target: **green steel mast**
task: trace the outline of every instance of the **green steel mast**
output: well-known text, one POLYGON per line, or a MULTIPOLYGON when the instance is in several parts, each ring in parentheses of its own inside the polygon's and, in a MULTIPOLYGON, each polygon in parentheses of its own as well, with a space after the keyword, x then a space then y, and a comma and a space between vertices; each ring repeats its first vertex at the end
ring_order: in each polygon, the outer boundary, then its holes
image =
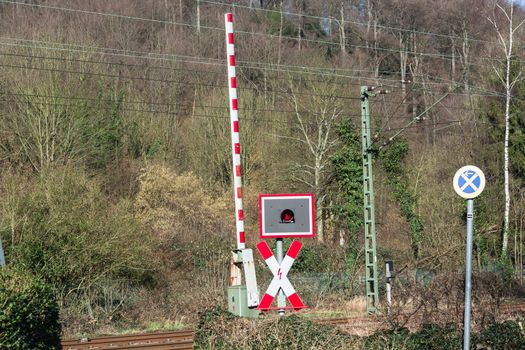
POLYGON ((375 209, 374 202, 373 171, 373 157, 371 148, 372 144, 371 137, 371 128, 368 97, 376 95, 371 93, 375 88, 361 85, 361 105, 362 111, 361 116, 362 126, 362 149, 364 210, 364 222, 365 264, 366 305, 367 314, 378 313, 379 294, 378 291, 378 271, 377 266, 376 243, 375 209))

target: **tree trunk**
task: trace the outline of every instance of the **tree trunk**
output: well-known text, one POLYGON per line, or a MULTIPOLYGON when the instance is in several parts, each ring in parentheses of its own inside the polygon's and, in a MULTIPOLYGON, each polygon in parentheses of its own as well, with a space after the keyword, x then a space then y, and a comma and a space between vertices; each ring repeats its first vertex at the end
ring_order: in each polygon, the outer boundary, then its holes
MULTIPOLYGON (((455 55, 456 51, 455 40, 454 38, 451 38, 451 65, 450 80, 454 81, 453 80, 455 79, 456 71, 455 55)), ((453 34, 452 32, 451 37, 453 34)))
POLYGON ((509 215, 510 217, 510 180, 509 169, 510 165, 509 154, 510 115, 511 94, 513 86, 520 79, 521 71, 517 78, 511 78, 511 67, 513 51, 513 35, 525 22, 523 19, 516 27, 513 23, 514 0, 510 0, 509 10, 507 10, 499 3, 495 3, 495 10, 498 9, 501 11, 508 22, 508 38, 506 38, 503 32, 499 28, 495 13, 493 18, 489 20, 494 26, 498 35, 498 39, 505 55, 505 72, 504 76, 495 68, 496 73, 502 82, 505 89, 505 125, 504 148, 504 190, 505 196, 504 219, 501 256, 505 260, 508 256, 508 244, 510 224, 509 215))
POLYGON ((371 0, 367 0, 367 21, 366 40, 365 45, 367 49, 370 47, 369 41, 369 37, 372 24, 372 17, 373 19, 372 12, 372 5, 370 1, 371 0))
POLYGON ((340 37, 340 47, 342 55, 345 56, 347 55, 346 48, 346 39, 345 26, 344 7, 344 3, 345 2, 341 1, 340 10, 339 33, 340 31, 339 39, 340 37))
POLYGON ((282 38, 283 24, 284 20, 283 11, 283 1, 281 0, 280 7, 280 22, 279 33, 278 50, 277 69, 278 72, 280 64, 281 58, 281 52, 282 38))
POLYGON ((402 98, 405 99, 406 97, 406 71, 408 59, 408 51, 407 47, 406 40, 404 40, 403 34, 399 34, 399 44, 400 66, 401 85, 402 93, 402 98))
POLYGON ((197 0, 196 15, 196 19, 197 23, 196 24, 197 28, 197 32, 199 33, 201 32, 200 23, 200 0, 197 0))
POLYGON ((462 49, 464 61, 463 68, 463 81, 465 92, 466 104, 470 106, 470 94, 469 79, 470 75, 469 58, 470 47, 469 43, 468 34, 466 27, 463 32, 463 40, 462 49))
MULTIPOLYGON (((510 201, 509 164, 509 149, 510 107, 511 93, 510 82, 511 54, 507 55, 505 86, 506 91, 505 112, 505 126, 504 149, 504 183, 505 199, 504 220, 504 224, 502 244, 502 255, 504 258, 507 254, 508 243, 509 225, 510 201)), ((509 39, 509 53, 512 53, 512 34, 509 39)))

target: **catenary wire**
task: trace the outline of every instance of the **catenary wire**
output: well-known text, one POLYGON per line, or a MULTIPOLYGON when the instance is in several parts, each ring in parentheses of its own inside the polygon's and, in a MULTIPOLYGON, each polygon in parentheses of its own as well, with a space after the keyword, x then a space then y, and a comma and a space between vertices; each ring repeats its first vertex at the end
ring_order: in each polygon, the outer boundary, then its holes
MULTIPOLYGON (((96 54, 103 54, 117 56, 138 58, 145 59, 161 59, 167 61, 181 63, 216 65, 223 66, 223 61, 218 59, 181 55, 150 53, 108 48, 104 48, 71 44, 51 43, 43 42, 48 45, 55 45, 79 47, 85 48, 85 50, 52 47, 48 46, 42 47, 0 42, 0 45, 35 48, 42 49, 67 51, 96 54), (112 51, 116 51, 121 53, 109 52, 99 52, 87 51, 94 49, 112 51), (216 62, 211 62, 208 60, 213 60, 216 62), (132 56, 129 52, 133 52, 132 56), (203 61, 204 58, 208 61, 203 61)), ((272 65, 267 63, 244 61, 239 61, 239 66, 243 68, 260 69, 270 71, 317 75, 332 77, 347 78, 353 78, 357 80, 362 80, 377 81, 377 78, 358 76, 350 76, 342 74, 337 74, 333 71, 351 72, 355 71, 333 68, 323 68, 308 66, 274 65, 278 68, 266 67, 259 67, 249 66, 249 64, 256 65, 272 65)), ((442 86, 446 84, 461 85, 459 86, 467 85, 466 83, 427 75, 420 75, 435 80, 442 80, 442 83, 436 82, 426 82, 427 85, 438 85, 442 86)), ((400 79, 387 79, 383 77, 379 77, 383 86, 390 87, 395 87, 399 86, 400 79)), ((504 94, 488 90, 475 86, 469 86, 472 88, 484 92, 493 93, 504 97, 504 94)), ((0 37, 0 39, 25 41, 43 43, 40 41, 0 37)), ((363 83, 356 83, 357 87, 363 83)), ((391 72, 384 72, 387 74, 393 73, 391 72)))
MULTIPOLYGON (((54 99, 65 100, 88 101, 107 102, 111 103, 121 101, 109 99, 102 99, 89 97, 69 96, 47 95, 20 93, 4 93, 3 96, 32 97, 54 99)), ((222 109, 224 110, 229 107, 205 105, 180 105, 165 103, 156 103, 136 101, 131 101, 129 102, 124 100, 122 103, 132 103, 141 104, 147 106, 156 106, 181 107, 194 110, 198 108, 222 109)), ((266 109, 240 108, 240 110, 254 112, 289 113, 293 114, 295 111, 272 110, 266 109)), ((178 114, 174 112, 163 110, 150 110, 125 108, 124 111, 159 113, 178 114)), ((49 105, 72 106, 76 106, 78 105, 44 101, 39 101, 38 103, 49 105)), ((389 119, 397 119, 397 118, 406 120, 408 116, 390 116, 389 119)), ((347 117, 360 117, 360 114, 356 114, 342 113, 347 117)), ((283 119, 268 118, 264 118, 265 120, 281 122, 283 119)), ((319 113, 308 111, 299 111, 304 114, 322 114, 319 113)), ((113 107, 98 106, 99 108, 106 109, 112 109, 113 107)), ((394 130, 401 129, 403 128, 388 128, 388 130, 394 130)))
MULTIPOLYGON (((22 66, 6 64, 0 64, 0 67, 15 69, 22 69, 64 73, 75 74, 113 78, 134 80, 149 81, 182 85, 196 86, 212 88, 217 88, 224 89, 229 87, 225 85, 193 83, 189 82, 184 82, 168 79, 149 78, 143 77, 110 74, 106 73, 86 72, 62 69, 28 66, 22 66)), ((327 97, 350 100, 358 100, 360 97, 342 96, 338 95, 334 96, 332 95, 308 93, 304 92, 299 92, 295 95, 323 97, 327 97)), ((248 90, 253 91, 253 88, 239 87, 238 90, 248 90)), ((293 93, 286 91, 280 91, 281 94, 291 95, 293 93)))
MULTIPOLYGON (((160 114, 178 117, 219 119, 224 120, 229 120, 229 116, 222 116, 206 114, 199 114, 183 115, 179 113, 168 111, 137 109, 127 109, 121 108, 120 111, 140 112, 147 113, 160 114)), ((280 119, 263 119, 251 116, 243 117, 242 120, 252 121, 254 122, 270 124, 288 124, 295 125, 296 121, 287 121, 280 119)), ((452 120, 454 121, 439 122, 432 125, 446 125, 466 123, 474 122, 485 123, 481 121, 468 121, 452 120)), ((50 102, 40 102, 38 103, 50 106, 67 107, 77 107, 73 104, 50 102)), ((410 127, 389 128, 388 131, 404 130, 421 127, 419 125, 408 126, 410 127)), ((100 109, 105 110, 114 110, 114 107, 109 107, 99 106, 100 109)), ((347 117, 351 116, 356 117, 358 115, 342 114, 343 117, 347 117)), ((315 123, 305 122, 305 124, 312 125, 316 125, 315 123)), ((493 123, 486 123, 493 126, 498 125, 493 123)), ((375 128, 369 128, 373 130, 375 128)))
MULTIPOLYGON (((0 66, 7 68, 31 69, 49 71, 61 72, 73 74, 80 74, 100 76, 111 77, 123 79, 153 81, 168 83, 185 84, 193 86, 198 85, 202 85, 215 88, 225 88, 228 87, 224 85, 208 84, 209 85, 179 82, 173 80, 149 78, 144 77, 126 76, 121 76, 103 73, 72 71, 61 69, 56 69, 30 66, 21 66, 4 64, 0 66)), ((495 92, 487 93, 482 93, 470 92, 469 94, 465 93, 454 93, 454 95, 491 96, 504 96, 504 94, 495 92)), ((375 80, 375 78, 370 78, 358 76, 346 76, 347 79, 366 80, 364 79, 375 80)), ((324 97, 328 97, 328 95, 306 93, 302 92, 297 95, 306 95, 324 97)), ((340 96, 330 96, 343 99, 360 99, 356 97, 340 96)), ((433 90, 417 89, 421 91, 428 91, 429 94, 434 94, 433 90)), ((382 86, 393 87, 397 87, 397 85, 394 86, 383 83, 382 86)), ((241 88, 239 89, 254 90, 254 88, 241 88)), ((291 94, 291 92, 286 92, 285 90, 284 94, 291 94)))
MULTIPOLYGON (((15 5, 35 7, 53 10, 79 13, 84 14, 96 15, 135 20, 167 24, 177 25, 196 28, 197 25, 172 21, 168 21, 132 16, 109 13, 75 9, 69 8, 37 4, 23 3, 14 1, 0 0, 0 3, 12 4, 15 5)), ((399 53, 400 52, 405 52, 406 54, 417 55, 421 57, 431 57, 443 60, 451 60, 455 59, 454 57, 437 53, 429 53, 395 49, 379 47, 372 48, 365 45, 348 44, 345 46, 354 47, 360 49, 399 53)), ((302 41, 318 44, 325 44, 337 46, 340 45, 339 42, 301 38, 302 41)), ((236 34, 261 36, 273 38, 276 36, 270 34, 258 33, 236 30, 236 34)), ((200 28, 202 29, 218 31, 224 31, 224 28, 205 26, 201 25, 200 28)), ((290 40, 298 40, 295 37, 281 36, 281 39, 290 40)), ((472 65, 478 65, 480 64, 470 63, 472 65)))

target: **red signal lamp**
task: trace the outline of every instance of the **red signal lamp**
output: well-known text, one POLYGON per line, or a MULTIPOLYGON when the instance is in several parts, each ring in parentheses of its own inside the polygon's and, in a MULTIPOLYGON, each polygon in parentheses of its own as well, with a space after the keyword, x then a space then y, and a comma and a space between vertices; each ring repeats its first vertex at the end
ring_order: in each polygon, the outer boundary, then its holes
POLYGON ((280 216, 281 222, 282 223, 294 223, 295 221, 295 215, 293 211, 289 209, 286 209, 282 211, 280 216))

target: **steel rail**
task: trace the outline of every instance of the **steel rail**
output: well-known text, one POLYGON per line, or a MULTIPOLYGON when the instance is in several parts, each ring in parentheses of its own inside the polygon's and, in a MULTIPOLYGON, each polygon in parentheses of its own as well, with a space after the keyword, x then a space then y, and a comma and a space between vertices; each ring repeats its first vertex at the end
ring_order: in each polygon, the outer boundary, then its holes
POLYGON ((121 349, 153 349, 158 350, 181 349, 193 349, 193 344, 194 332, 191 330, 181 330, 183 331, 150 333, 144 334, 135 334, 112 336, 103 336, 92 338, 82 339, 66 340, 62 341, 62 348, 65 350, 90 350, 121 349))

